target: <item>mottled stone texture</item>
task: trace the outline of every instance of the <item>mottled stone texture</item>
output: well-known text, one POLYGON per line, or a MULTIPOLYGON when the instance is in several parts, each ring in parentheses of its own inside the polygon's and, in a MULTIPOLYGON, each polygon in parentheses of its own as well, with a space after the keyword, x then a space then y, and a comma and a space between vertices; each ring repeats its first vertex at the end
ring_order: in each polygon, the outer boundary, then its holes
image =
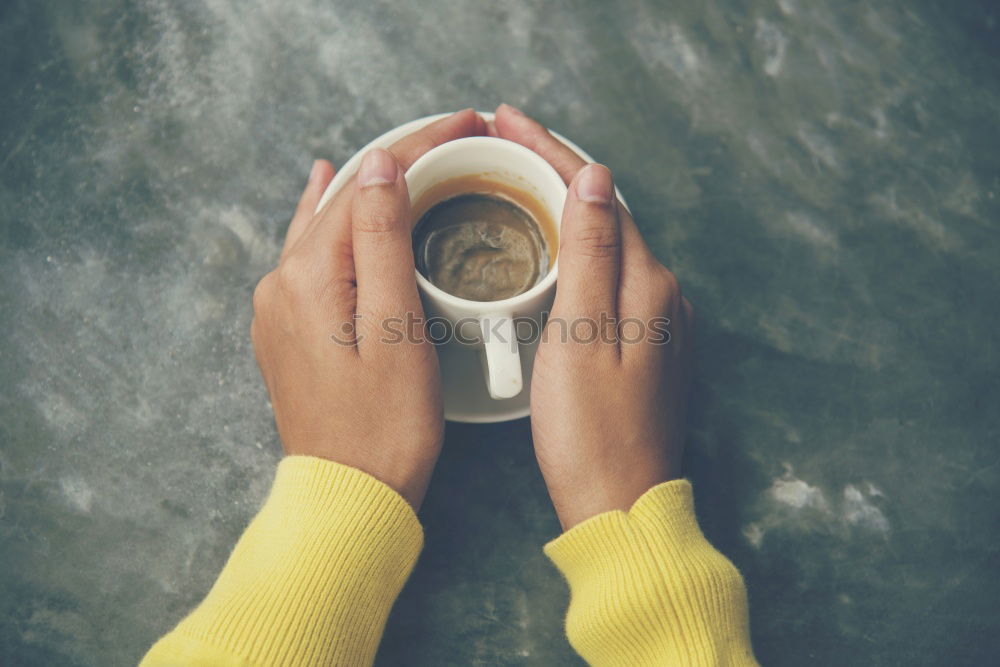
MULTIPOLYGON (((706 533, 747 575, 756 652, 767 665, 986 665, 1000 652, 1000 453, 1000 314, 1000 11, 994 2, 807 0, 681 0, 677 2, 331 2, 283 0, 103 1, 7 0, 0 5, 0 538, 0 661, 5 665, 128 665, 202 596, 267 490, 280 451, 247 336, 252 286, 276 262, 281 235, 314 155, 341 162, 377 133, 417 116, 467 106, 489 109, 504 100, 523 107, 609 163, 658 257, 675 270, 699 312, 699 378, 694 399, 688 464, 706 533)), ((532 455, 529 424, 524 421, 485 427, 453 425, 424 510, 428 547, 388 626, 379 665, 579 665, 560 632, 567 591, 539 549, 558 529, 532 455)))

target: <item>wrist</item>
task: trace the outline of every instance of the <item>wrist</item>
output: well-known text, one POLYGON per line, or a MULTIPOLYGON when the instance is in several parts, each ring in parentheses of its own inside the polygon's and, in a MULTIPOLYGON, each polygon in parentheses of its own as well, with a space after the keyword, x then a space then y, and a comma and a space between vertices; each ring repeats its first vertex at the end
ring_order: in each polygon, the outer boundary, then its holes
POLYGON ((628 512, 645 493, 657 485, 680 478, 679 470, 675 471, 653 466, 626 471, 630 474, 600 475, 589 475, 569 485, 561 485, 557 482, 547 483, 556 513, 564 532, 569 530, 591 518, 607 512, 617 511, 628 512))
POLYGON ((389 441, 385 438, 376 438, 372 441, 366 441, 359 437, 352 436, 331 443, 327 446, 318 446, 314 441, 309 447, 285 445, 286 455, 312 457, 358 470, 374 478, 400 495, 414 511, 419 510, 440 450, 440 442, 430 443, 389 441))

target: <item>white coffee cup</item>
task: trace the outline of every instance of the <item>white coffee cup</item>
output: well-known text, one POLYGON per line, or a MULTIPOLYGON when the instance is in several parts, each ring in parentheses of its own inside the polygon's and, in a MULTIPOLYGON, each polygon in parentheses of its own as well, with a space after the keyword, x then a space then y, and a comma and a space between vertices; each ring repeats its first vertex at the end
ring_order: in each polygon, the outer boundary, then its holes
MULTIPOLYGON (((444 317, 466 339, 478 339, 488 391, 492 399, 508 399, 518 395, 523 389, 519 345, 516 337, 515 319, 530 318, 540 327, 542 314, 550 309, 554 297, 558 262, 558 257, 547 273, 536 285, 516 296, 496 301, 473 301, 455 296, 439 288, 418 272, 416 278, 427 318, 444 317), (468 332, 469 325, 479 331, 468 332)), ((405 173, 411 204, 415 205, 430 188, 447 180, 468 176, 477 176, 515 188, 534 198, 548 213, 558 232, 567 191, 566 185, 552 166, 536 153, 516 143, 492 137, 470 137, 444 143, 421 156, 405 173)))

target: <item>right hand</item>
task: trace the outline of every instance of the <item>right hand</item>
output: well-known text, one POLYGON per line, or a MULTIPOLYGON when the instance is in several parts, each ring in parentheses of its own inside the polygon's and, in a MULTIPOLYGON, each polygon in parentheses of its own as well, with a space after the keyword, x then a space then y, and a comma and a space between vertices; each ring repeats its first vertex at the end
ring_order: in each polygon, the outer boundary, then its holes
POLYGON ((397 344, 385 339, 385 322, 423 322, 423 312, 416 285, 411 236, 411 216, 404 171, 423 154, 446 141, 486 133, 484 121, 469 109, 436 121, 383 150, 367 152, 357 174, 317 213, 316 207, 334 172, 325 161, 318 162, 290 225, 278 267, 261 280, 254 294, 254 315, 251 336, 262 375, 268 389, 280 438, 286 454, 320 457, 362 470, 399 492, 415 508, 419 508, 441 446, 444 430, 438 361, 432 345, 422 334, 397 344))
POLYGON ((587 164, 539 124, 508 105, 499 106, 490 133, 521 144, 540 154, 556 168, 569 186, 560 232, 559 275, 554 306, 535 360, 531 389, 531 419, 536 457, 564 531, 601 512, 629 509, 644 492, 658 483, 679 477, 683 450, 685 412, 690 379, 693 313, 690 303, 682 298, 677 278, 653 256, 628 211, 615 197, 611 174, 605 166, 587 164), (628 324, 620 341, 612 325, 612 342, 581 342, 589 325, 579 324, 581 336, 561 336, 555 321, 567 323, 572 334, 574 322, 589 320, 599 324, 603 315, 619 323, 632 317, 643 323, 645 334, 640 342, 629 342, 638 334, 635 323, 628 324), (649 325, 669 319, 670 342, 657 344, 649 325))

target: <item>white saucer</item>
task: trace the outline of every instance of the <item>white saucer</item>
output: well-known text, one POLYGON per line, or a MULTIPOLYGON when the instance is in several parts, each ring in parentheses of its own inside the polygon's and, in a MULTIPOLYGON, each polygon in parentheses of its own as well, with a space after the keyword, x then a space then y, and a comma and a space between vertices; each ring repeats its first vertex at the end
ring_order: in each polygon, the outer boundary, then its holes
MULTIPOLYGON (((494 400, 488 395, 478 352, 460 347, 455 344, 444 344, 437 347, 442 376, 445 419, 450 421, 472 423, 489 423, 506 421, 527 417, 530 411, 529 392, 531 373, 537 343, 521 347, 520 354, 523 376, 524 390, 515 398, 503 400, 494 400)), ((362 156, 371 149, 377 147, 386 148, 401 138, 438 119, 450 114, 444 113, 414 120, 388 131, 364 147, 348 160, 339 170, 322 197, 317 211, 351 178, 358 169, 362 156)), ((551 133, 587 162, 595 162, 592 158, 575 144, 557 133, 551 133)), ((493 114, 489 112, 479 112, 484 119, 493 120, 493 114)))

